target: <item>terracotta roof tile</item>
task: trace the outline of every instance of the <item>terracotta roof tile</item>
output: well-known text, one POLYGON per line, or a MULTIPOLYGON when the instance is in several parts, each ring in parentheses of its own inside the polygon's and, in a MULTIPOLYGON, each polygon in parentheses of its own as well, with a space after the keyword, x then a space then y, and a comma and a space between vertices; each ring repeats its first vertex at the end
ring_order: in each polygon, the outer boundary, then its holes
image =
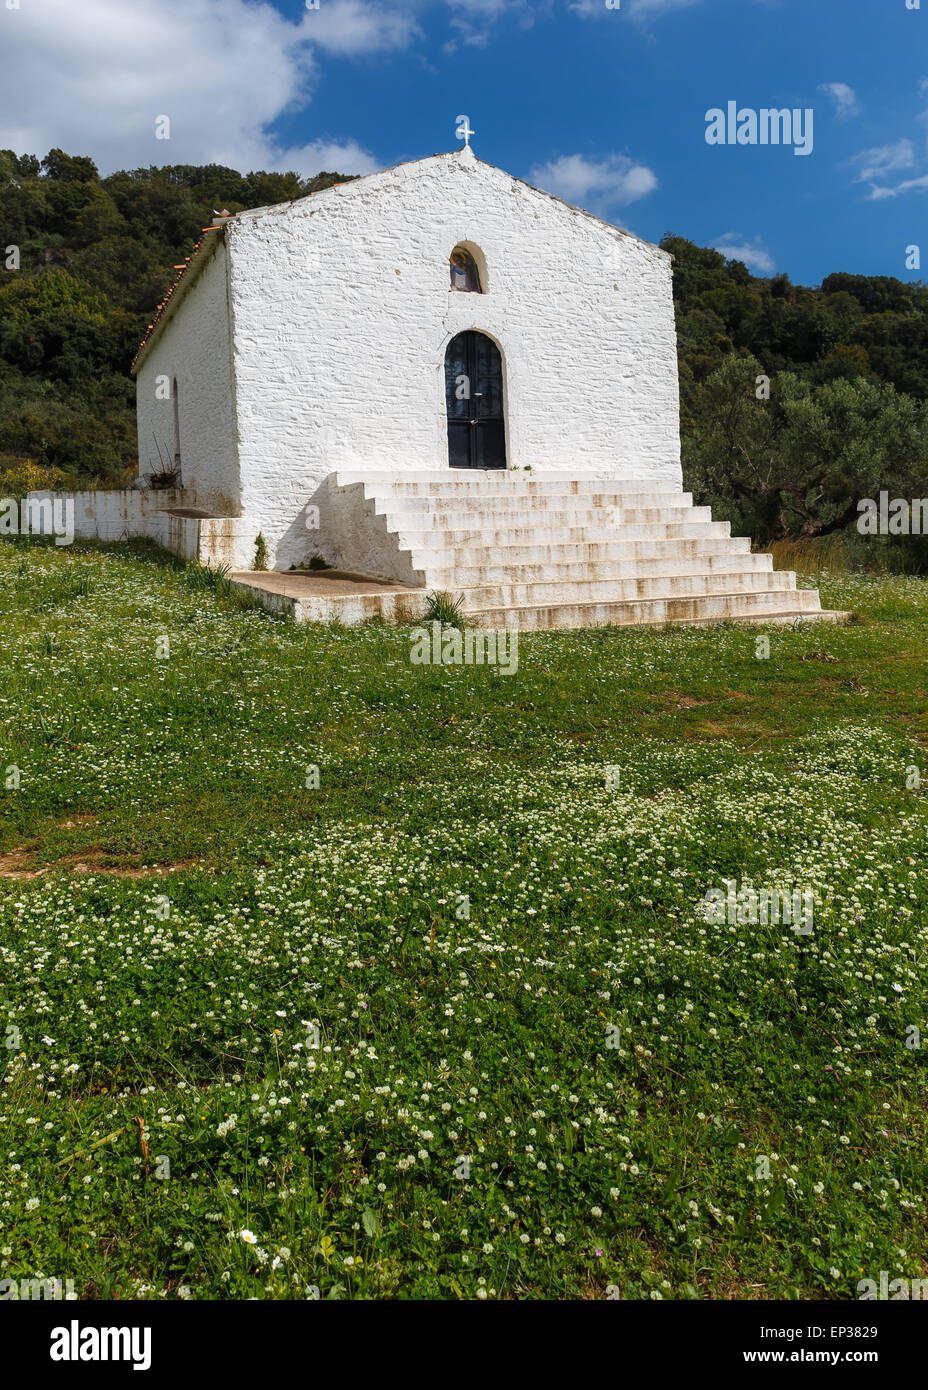
MULTIPOLYGON (((186 257, 184 262, 177 264, 172 267, 178 273, 164 298, 157 308, 153 323, 149 324, 131 365, 134 368, 141 353, 150 339, 153 331, 157 326, 169 302, 198 253, 205 244, 205 238, 196 242, 190 256, 186 257)), ((217 227, 213 226, 208 228, 201 228, 202 232, 216 231, 217 227)))

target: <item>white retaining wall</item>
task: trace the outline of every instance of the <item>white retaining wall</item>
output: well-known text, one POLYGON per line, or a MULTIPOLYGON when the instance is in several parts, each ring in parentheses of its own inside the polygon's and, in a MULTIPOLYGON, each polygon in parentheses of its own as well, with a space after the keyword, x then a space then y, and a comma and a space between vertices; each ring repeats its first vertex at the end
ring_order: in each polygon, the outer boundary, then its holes
POLYGON ((224 564, 235 570, 251 569, 254 559, 257 526, 246 517, 203 517, 183 515, 190 507, 189 497, 175 490, 130 489, 98 490, 62 493, 29 492, 28 499, 37 501, 50 497, 73 508, 74 538, 115 542, 132 536, 147 536, 188 562, 194 560, 215 566, 224 564))
POLYGON ((74 510, 74 537, 105 541, 115 541, 134 536, 148 536, 162 545, 168 546, 169 524, 167 518, 167 509, 183 505, 182 496, 174 490, 150 491, 129 488, 117 490, 96 490, 50 493, 44 490, 28 493, 29 500, 52 496, 70 503, 74 510))

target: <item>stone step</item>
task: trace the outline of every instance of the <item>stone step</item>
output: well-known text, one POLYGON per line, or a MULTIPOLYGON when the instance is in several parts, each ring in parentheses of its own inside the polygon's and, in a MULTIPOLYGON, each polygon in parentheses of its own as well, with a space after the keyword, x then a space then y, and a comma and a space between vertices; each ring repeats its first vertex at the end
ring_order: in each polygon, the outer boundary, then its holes
MULTIPOLYGON (((816 607, 814 590, 780 591, 775 602, 757 603, 757 596, 726 595, 712 597, 687 595, 670 600, 621 601, 616 603, 584 603, 485 608, 467 614, 471 626, 526 631, 608 625, 632 626, 669 623, 706 624, 725 620, 764 624, 792 623, 798 620, 819 621, 840 621, 849 616, 845 613, 824 611, 816 607)), ((370 592, 348 596, 319 594, 302 597, 277 593, 271 586, 255 587, 251 573, 233 575, 233 583, 253 594, 272 611, 289 613, 296 621, 337 622, 348 626, 373 619, 414 624, 423 621, 429 596, 424 590, 370 592)), ((281 581, 292 583, 291 576, 281 576, 281 581)))
POLYGON ((662 494, 654 492, 625 493, 603 491, 578 494, 563 492, 529 495, 524 494, 502 495, 459 493, 443 495, 404 496, 385 493, 366 498, 374 503, 375 514, 428 515, 444 516, 449 513, 466 512, 479 516, 538 516, 556 512, 560 515, 608 511, 610 516, 647 510, 653 510, 670 517, 682 511, 693 509, 692 495, 686 493, 662 494))
POLYGON ((649 578, 589 579, 581 570, 573 578, 525 582, 522 577, 514 573, 505 581, 450 589, 451 597, 464 596, 463 613, 479 612, 487 608, 511 609, 544 605, 563 606, 578 604, 703 597, 707 596, 762 595, 795 591, 795 574, 784 571, 735 574, 662 576, 649 578))
POLYGON ((555 473, 548 473, 545 477, 520 479, 509 475, 481 474, 480 478, 458 478, 443 474, 441 480, 417 481, 397 477, 380 482, 371 477, 355 479, 345 486, 362 486, 365 498, 394 498, 406 500, 437 498, 546 498, 550 496, 605 496, 617 500, 631 496, 648 496, 658 501, 681 497, 682 488, 650 480, 626 480, 622 478, 561 478, 555 473))
POLYGON ((443 570, 466 566, 485 566, 491 563, 519 566, 538 563, 587 564, 614 560, 665 559, 722 555, 730 557, 750 554, 750 539, 742 537, 676 539, 666 538, 645 540, 617 539, 610 533, 604 534, 601 540, 566 542, 559 539, 559 533, 542 537, 537 543, 509 544, 505 541, 508 533, 502 532, 500 542, 487 544, 478 542, 460 547, 430 548, 426 544, 405 545, 402 537, 398 538, 403 548, 410 550, 412 566, 419 571, 443 570))
POLYGON ((488 507, 485 512, 463 504, 441 505, 417 511, 395 507, 392 501, 381 509, 379 502, 376 515, 385 517, 387 529, 394 532, 411 530, 448 531, 509 527, 518 530, 589 527, 594 529, 619 530, 631 526, 654 525, 705 524, 713 521, 710 507, 669 507, 665 506, 616 508, 600 507, 565 507, 559 498, 557 505, 521 505, 517 508, 488 507))
POLYGON ((619 477, 581 476, 572 473, 566 478, 556 470, 536 474, 475 470, 472 476, 466 469, 439 473, 378 475, 347 472, 335 475, 338 487, 363 484, 366 496, 403 496, 408 497, 450 495, 471 492, 476 495, 525 493, 541 495, 551 493, 574 494, 609 491, 618 496, 639 493, 666 495, 679 495, 681 490, 678 485, 650 479, 627 479, 619 477))
POLYGON ((618 560, 585 562, 552 560, 545 562, 514 564, 504 558, 481 565, 426 566, 423 579, 429 589, 440 590, 514 581, 529 583, 576 579, 614 580, 663 578, 710 574, 739 576, 746 573, 755 573, 769 578, 773 572, 772 556, 764 553, 676 556, 669 558, 627 558, 618 560))
POLYGON ((814 590, 778 590, 765 593, 734 593, 711 595, 681 595, 666 599, 580 602, 571 604, 528 605, 467 610, 470 620, 481 627, 525 631, 607 626, 659 625, 666 623, 705 623, 744 619, 753 621, 790 620, 796 617, 818 617, 821 613, 818 591, 814 590))
POLYGON ((467 621, 486 627, 533 629, 723 621, 788 622, 799 616, 824 617, 817 590, 798 590, 794 573, 774 570, 771 556, 752 553, 749 538, 732 536, 729 522, 717 521, 675 483, 588 473, 443 470, 374 474, 347 470, 336 475, 340 498, 332 497, 343 533, 341 564, 347 569, 385 576, 371 590, 339 595, 309 581, 293 601, 295 616, 356 622, 374 616, 413 622, 425 612, 431 591, 460 595, 467 621))
MULTIPOLYGON (((315 596, 293 600, 275 611, 286 611, 297 622, 339 623, 350 626, 374 619, 398 623, 418 622, 423 618, 426 610, 427 596, 424 590, 411 590, 407 596, 391 593, 331 597, 315 596)), ((258 592, 257 596, 268 608, 272 606, 265 595, 258 592)))
MULTIPOLYGON (((483 548, 516 547, 525 544, 556 544, 564 535, 564 528, 541 526, 518 531, 514 528, 499 529, 491 532, 474 528, 461 528, 450 530, 414 530, 405 528, 395 532, 400 547, 407 550, 436 549, 455 551, 472 545, 483 548)), ((579 537, 569 539, 582 543, 694 541, 731 540, 729 522, 697 522, 639 524, 621 528, 599 527, 569 528, 582 532, 579 537)))

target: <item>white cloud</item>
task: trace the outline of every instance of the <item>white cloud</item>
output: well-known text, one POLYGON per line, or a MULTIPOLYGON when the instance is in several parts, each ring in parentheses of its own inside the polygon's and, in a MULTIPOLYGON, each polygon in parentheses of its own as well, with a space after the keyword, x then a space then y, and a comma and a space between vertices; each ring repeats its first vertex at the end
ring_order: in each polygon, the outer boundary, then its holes
POLYGON ((320 140, 301 146, 293 147, 276 155, 275 169, 284 172, 294 170, 304 175, 321 171, 337 172, 347 174, 368 174, 381 168, 382 164, 353 140, 344 142, 320 140))
POLYGON ((303 11, 299 22, 290 22, 264 0, 151 0, 129 6, 122 0, 43 0, 3 14, 2 78, 6 113, 20 113, 5 122, 1 143, 18 151, 43 155, 54 145, 94 158, 103 171, 152 164, 216 162, 244 170, 294 168, 304 175, 318 172, 317 157, 330 162, 338 150, 366 170, 374 161, 352 141, 317 140, 295 151, 284 151, 269 130, 283 112, 301 109, 310 99, 316 74, 315 52, 347 57, 401 48, 418 32, 407 4, 369 8, 357 0, 323 0, 319 11, 303 11), (170 140, 155 139, 155 118, 167 115, 171 120, 170 140))
POLYGON ((361 0, 320 0, 319 10, 309 11, 302 27, 311 41, 333 55, 353 57, 389 49, 406 47, 421 32, 410 9, 388 8, 382 5, 374 6, 361 0))
POLYGON ((857 170, 856 181, 870 185, 870 200, 877 200, 894 196, 903 191, 923 186, 924 180, 918 177, 893 184, 891 176, 916 167, 916 156, 913 142, 906 137, 892 144, 866 149, 849 162, 857 170))
POLYGON ((872 188, 870 196, 871 200, 878 200, 897 196, 903 193, 915 190, 920 191, 928 190, 928 173, 915 178, 903 180, 894 187, 881 186, 872 188))
POLYGON ((753 242, 745 240, 740 233, 730 232, 724 234, 716 240, 708 243, 710 247, 723 255, 728 259, 741 261, 747 266, 763 275, 772 274, 775 270, 775 263, 769 251, 763 245, 760 238, 754 238, 753 242))
POLYGON ((856 157, 860 165, 860 179, 867 181, 898 169, 911 167, 915 161, 914 147, 910 139, 904 138, 893 144, 868 149, 856 157))
POLYGON ((444 0, 452 15, 448 23, 456 35, 444 45, 444 52, 454 52, 460 43, 475 47, 485 47, 495 24, 506 15, 515 16, 521 28, 528 28, 533 25, 536 12, 550 12, 550 0, 538 0, 533 4, 528 0, 444 0))
POLYGON ((572 203, 583 206, 590 203, 601 208, 632 203, 657 189, 658 181, 653 171, 625 156, 615 154, 598 161, 592 161, 579 154, 562 156, 532 168, 529 178, 532 183, 572 203))
POLYGON ((835 114, 838 120, 848 119, 860 113, 861 107, 854 89, 842 82, 819 84, 818 90, 829 96, 834 104, 835 114))

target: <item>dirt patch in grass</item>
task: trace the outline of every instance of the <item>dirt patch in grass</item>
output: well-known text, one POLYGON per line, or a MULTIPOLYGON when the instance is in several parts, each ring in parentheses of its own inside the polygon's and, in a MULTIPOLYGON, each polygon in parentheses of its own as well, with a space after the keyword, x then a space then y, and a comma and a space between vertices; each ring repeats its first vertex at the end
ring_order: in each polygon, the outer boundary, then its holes
POLYGON ((92 848, 63 856, 53 865, 42 865, 31 852, 24 850, 16 850, 0 856, 0 879, 30 881, 58 870, 77 875, 94 874, 137 879, 164 876, 188 869, 203 868, 201 861, 189 860, 169 864, 147 865, 113 863, 103 848, 92 848))
POLYGON ((34 869, 29 867, 33 862, 32 857, 23 851, 14 851, 0 856, 0 878, 23 880, 34 879, 48 872, 47 868, 34 869))
POLYGON ((680 691, 671 690, 658 693, 654 698, 669 704, 678 709, 686 709, 704 706, 714 702, 706 700, 699 700, 680 691))

